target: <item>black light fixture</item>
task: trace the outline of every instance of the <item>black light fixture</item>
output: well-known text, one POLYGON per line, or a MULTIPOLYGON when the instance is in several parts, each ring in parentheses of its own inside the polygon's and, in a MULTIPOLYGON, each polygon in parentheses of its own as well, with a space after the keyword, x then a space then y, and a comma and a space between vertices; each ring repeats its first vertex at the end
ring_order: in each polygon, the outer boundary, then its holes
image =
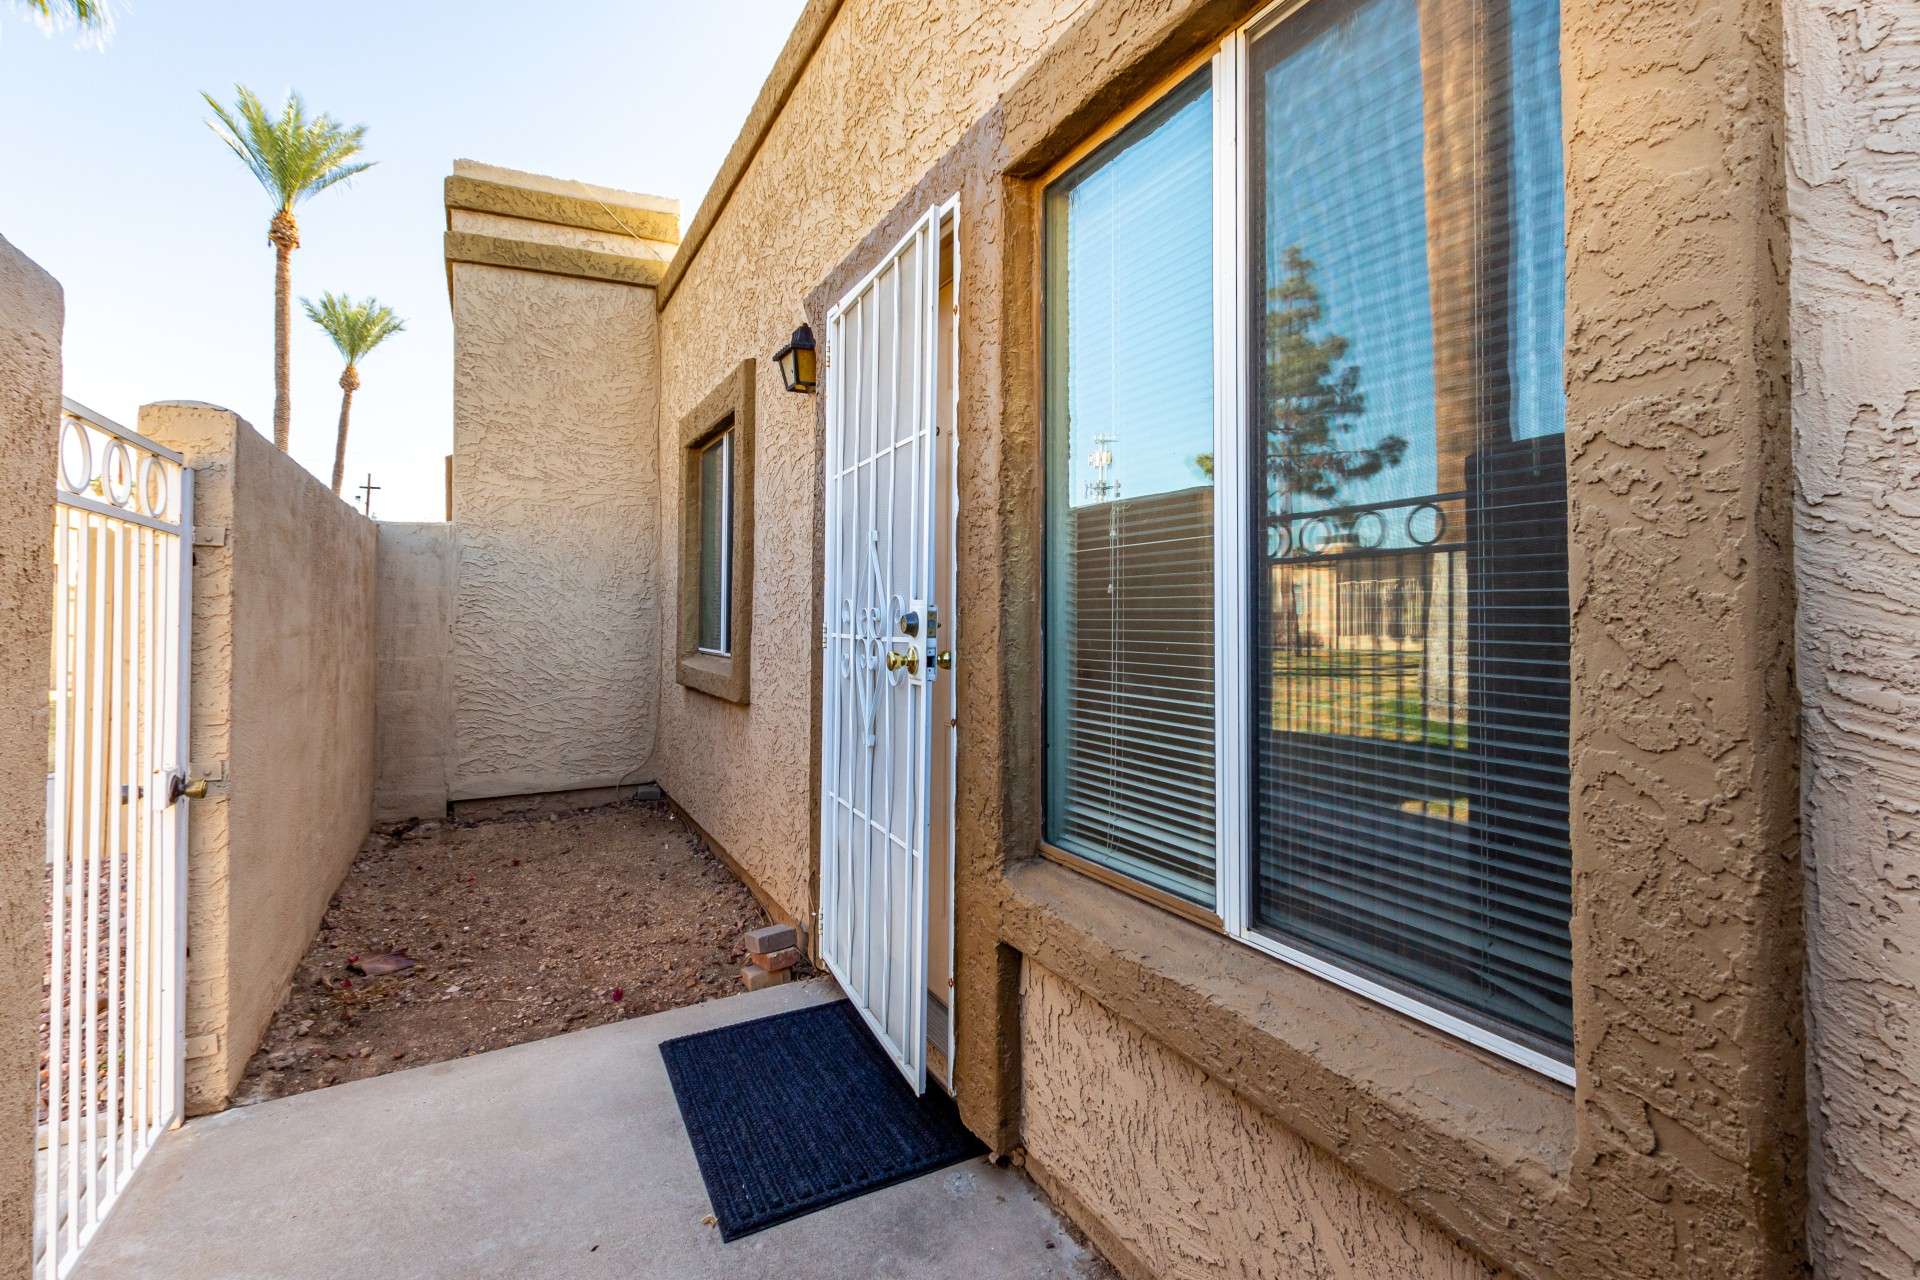
POLYGON ((779 368, 787 391, 811 394, 816 390, 816 353, 814 336, 809 326, 804 324, 795 330, 788 344, 775 353, 773 358, 779 368))

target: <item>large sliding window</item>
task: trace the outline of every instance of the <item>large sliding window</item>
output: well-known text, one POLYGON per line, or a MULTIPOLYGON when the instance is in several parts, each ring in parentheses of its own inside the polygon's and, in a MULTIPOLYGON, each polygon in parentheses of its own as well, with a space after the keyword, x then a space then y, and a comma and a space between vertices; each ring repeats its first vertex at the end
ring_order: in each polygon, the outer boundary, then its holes
POLYGON ((1563 375, 1564 249, 1557 8, 1553 0, 1309 0, 1260 19, 1225 43, 1209 68, 1049 187, 1049 838, 1065 850, 1212 908, 1235 937, 1562 1079, 1571 1079, 1568 610, 1563 375), (1213 236, 1194 249, 1164 208, 1111 258, 1158 271, 1156 307, 1129 313, 1076 277, 1077 252, 1175 178, 1200 168, 1213 236), (1100 796, 1128 797, 1129 843, 1082 835, 1100 796), (1210 94, 1217 103, 1176 158, 1145 145, 1210 94), (1192 377, 1152 376, 1145 394, 1114 374, 1190 351, 1192 377), (1117 208, 1075 202, 1104 178, 1117 208), (1103 461, 1117 488, 1089 486, 1088 458, 1103 461), (1172 508, 1181 493, 1205 498, 1182 525, 1172 508), (1086 332, 1126 349, 1087 351, 1086 332), (1212 669, 1194 676, 1193 645, 1212 669))

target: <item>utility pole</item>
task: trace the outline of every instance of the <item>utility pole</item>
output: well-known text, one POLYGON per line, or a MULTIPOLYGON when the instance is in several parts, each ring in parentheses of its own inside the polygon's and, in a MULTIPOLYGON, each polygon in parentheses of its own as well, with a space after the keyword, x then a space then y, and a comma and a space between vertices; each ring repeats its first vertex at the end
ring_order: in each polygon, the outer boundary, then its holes
POLYGON ((360 487, 363 497, 363 513, 371 519, 371 508, 372 494, 383 487, 373 483, 373 477, 369 471, 365 483, 360 487))

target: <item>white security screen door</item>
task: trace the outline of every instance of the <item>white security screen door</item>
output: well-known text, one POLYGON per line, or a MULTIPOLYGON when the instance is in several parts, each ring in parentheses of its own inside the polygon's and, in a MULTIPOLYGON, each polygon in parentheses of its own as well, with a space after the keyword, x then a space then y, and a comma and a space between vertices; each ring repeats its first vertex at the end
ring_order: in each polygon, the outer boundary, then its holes
POLYGON ((820 949, 830 969, 917 1092, 924 1091, 931 750, 935 741, 933 686, 942 620, 934 606, 937 325, 940 220, 947 209, 931 210, 883 263, 828 313, 824 653, 820 949))

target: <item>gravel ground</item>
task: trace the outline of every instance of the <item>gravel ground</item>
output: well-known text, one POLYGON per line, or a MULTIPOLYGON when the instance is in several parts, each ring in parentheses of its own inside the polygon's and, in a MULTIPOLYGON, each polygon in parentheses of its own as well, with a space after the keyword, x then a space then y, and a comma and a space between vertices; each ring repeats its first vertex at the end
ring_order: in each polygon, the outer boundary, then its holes
POLYGON ((746 957, 740 935, 768 919, 747 890, 663 804, 630 802, 565 815, 394 825, 370 836, 336 896, 236 1094, 235 1103, 245 1104, 467 1055, 735 993, 746 957))

